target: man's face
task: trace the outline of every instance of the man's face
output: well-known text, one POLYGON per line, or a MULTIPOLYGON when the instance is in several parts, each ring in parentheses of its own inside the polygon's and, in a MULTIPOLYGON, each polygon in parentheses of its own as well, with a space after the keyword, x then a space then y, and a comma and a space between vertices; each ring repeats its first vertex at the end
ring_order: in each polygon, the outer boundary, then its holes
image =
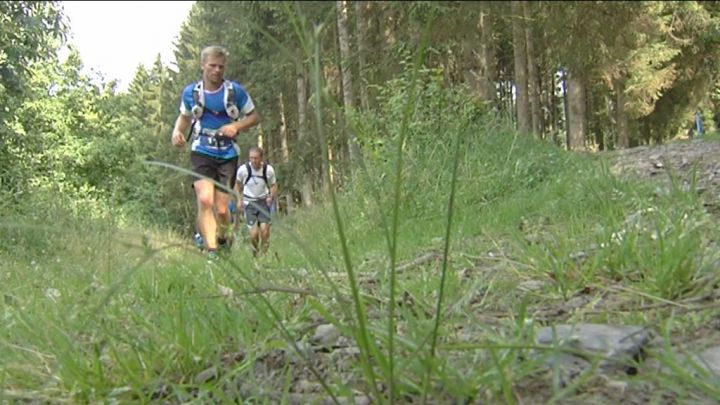
POLYGON ((203 74, 203 79, 207 82, 212 84, 217 85, 221 84, 224 78, 225 61, 225 57, 217 57, 209 56, 202 65, 201 67, 203 74))
POLYGON ((254 151, 249 153, 249 160, 252 166, 255 170, 259 170, 262 166, 262 157, 260 153, 256 151, 254 151))

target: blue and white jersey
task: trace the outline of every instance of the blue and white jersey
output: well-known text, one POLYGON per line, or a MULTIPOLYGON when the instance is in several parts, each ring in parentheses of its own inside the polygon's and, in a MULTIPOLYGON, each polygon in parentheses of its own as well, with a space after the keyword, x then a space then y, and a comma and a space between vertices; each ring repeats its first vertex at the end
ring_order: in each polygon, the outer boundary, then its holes
MULTIPOLYGON (((223 137, 217 138, 213 136, 213 132, 225 125, 235 120, 227 114, 224 103, 225 95, 225 86, 221 85, 218 89, 213 91, 203 90, 204 105, 203 114, 197 121, 192 131, 193 136, 191 146, 191 151, 223 159, 237 158, 238 154, 232 139, 223 137)), ((239 109, 241 118, 253 111, 255 107, 252 100, 242 85, 231 81, 234 91, 235 104, 239 109)), ((192 110, 194 105, 193 90, 198 84, 193 82, 183 89, 179 111, 183 116, 193 117, 192 110)))

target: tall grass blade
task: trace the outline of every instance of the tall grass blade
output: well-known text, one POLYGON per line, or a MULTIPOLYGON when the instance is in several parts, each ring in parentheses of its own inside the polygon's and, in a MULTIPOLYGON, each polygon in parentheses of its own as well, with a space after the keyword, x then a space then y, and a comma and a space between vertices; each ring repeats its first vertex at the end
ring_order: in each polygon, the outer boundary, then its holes
POLYGON ((358 342, 361 349, 360 353, 361 363, 367 382, 376 400, 380 400, 380 394, 377 388, 375 373, 370 362, 369 354, 371 350, 371 345, 364 302, 360 293, 358 282, 352 265, 346 237, 337 199, 334 188, 330 182, 330 164, 328 157, 327 142, 325 138, 323 128, 322 105, 323 96, 322 86, 320 52, 320 33, 323 27, 316 27, 314 34, 315 47, 313 72, 312 76, 316 94, 315 116, 318 136, 322 154, 322 158, 325 162, 323 177, 328 187, 341 246, 344 263, 347 272, 352 295, 357 323, 358 342))
POLYGON ((389 243, 390 247, 390 258, 388 322, 388 373, 387 377, 389 387, 390 403, 394 403, 395 393, 395 377, 394 373, 395 351, 394 337, 396 326, 395 312, 397 276, 396 272, 399 219, 401 200, 402 171, 403 167, 403 151, 407 137, 408 129, 417 94, 417 76, 423 60, 428 43, 430 30, 435 17, 433 12, 428 18, 423 33, 419 50, 415 55, 409 91, 409 97, 404 107, 395 157, 395 181, 391 230, 389 243))
POLYGON ((460 158, 460 137, 469 129, 465 127, 457 131, 453 140, 454 144, 452 172, 450 194, 448 204, 447 219, 443 252, 443 259, 440 282, 434 317, 434 323, 431 338, 429 354, 430 359, 427 363, 427 367, 423 384, 423 398, 422 403, 426 403, 432 372, 433 359, 435 359, 437 343, 442 315, 442 307, 444 296, 447 272, 450 244, 455 197, 457 185, 457 175, 460 158))

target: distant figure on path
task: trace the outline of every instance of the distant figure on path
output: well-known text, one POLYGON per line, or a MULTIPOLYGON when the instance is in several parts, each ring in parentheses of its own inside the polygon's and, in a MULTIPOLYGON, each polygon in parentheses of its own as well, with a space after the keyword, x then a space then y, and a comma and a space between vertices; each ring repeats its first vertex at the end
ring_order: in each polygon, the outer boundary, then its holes
POLYGON ((238 196, 238 211, 244 212, 247 225, 250 234, 251 246, 254 256, 257 256, 258 252, 266 253, 269 246, 271 216, 277 195, 278 187, 274 168, 264 158, 264 152, 261 147, 254 146, 249 149, 249 159, 247 163, 239 167, 237 171, 237 181, 235 185, 235 190, 238 196))
POLYGON ((701 112, 698 110, 695 115, 695 120, 697 135, 699 137, 701 137, 703 133, 703 126, 702 121, 701 112))

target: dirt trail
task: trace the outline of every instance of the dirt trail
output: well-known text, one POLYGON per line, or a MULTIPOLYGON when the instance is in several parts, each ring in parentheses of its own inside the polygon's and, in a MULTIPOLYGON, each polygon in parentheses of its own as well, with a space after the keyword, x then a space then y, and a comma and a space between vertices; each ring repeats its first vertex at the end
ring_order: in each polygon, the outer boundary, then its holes
POLYGON ((611 161, 611 172, 623 176, 637 176, 658 182, 661 185, 670 187, 673 181, 684 189, 689 190, 695 176, 697 191, 703 196, 706 205, 711 212, 719 213, 717 207, 720 202, 720 143, 712 141, 695 140, 690 142, 653 146, 644 146, 627 149, 600 153, 611 161))

